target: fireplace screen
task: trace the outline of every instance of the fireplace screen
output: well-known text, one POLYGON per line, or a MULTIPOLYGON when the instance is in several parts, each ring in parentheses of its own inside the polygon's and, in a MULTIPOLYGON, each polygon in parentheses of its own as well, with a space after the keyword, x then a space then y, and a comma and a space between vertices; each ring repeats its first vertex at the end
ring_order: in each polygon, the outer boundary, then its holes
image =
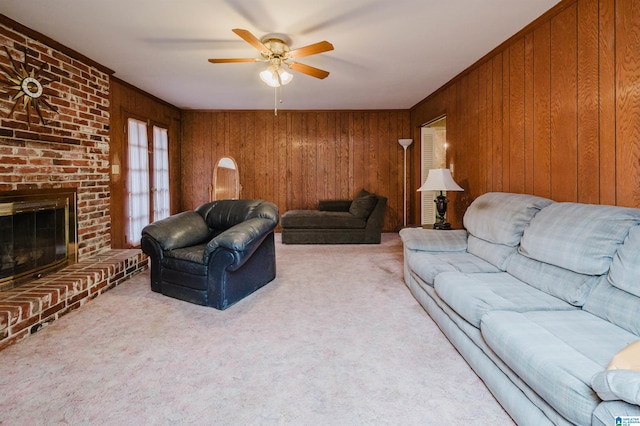
POLYGON ((75 234, 69 225, 75 215, 71 203, 76 198, 65 195, 43 199, 39 197, 23 197, 20 201, 5 202, 0 197, 0 290, 5 290, 13 287, 22 282, 33 279, 69 264, 69 260, 75 258, 75 249, 69 245, 75 241, 75 234))

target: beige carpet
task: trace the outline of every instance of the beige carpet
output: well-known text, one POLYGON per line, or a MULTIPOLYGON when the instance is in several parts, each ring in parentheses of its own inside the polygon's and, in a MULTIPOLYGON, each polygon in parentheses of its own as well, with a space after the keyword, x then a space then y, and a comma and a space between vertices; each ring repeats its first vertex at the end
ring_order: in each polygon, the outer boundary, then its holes
POLYGON ((382 245, 331 246, 281 245, 277 237, 277 280, 225 311, 193 305, 150 292, 147 271, 69 314, 25 340, 0 352, 0 425, 70 424, 75 425, 160 425, 164 424, 223 425, 375 425, 514 424, 408 291, 402 280, 402 246, 397 234, 384 234, 382 245))

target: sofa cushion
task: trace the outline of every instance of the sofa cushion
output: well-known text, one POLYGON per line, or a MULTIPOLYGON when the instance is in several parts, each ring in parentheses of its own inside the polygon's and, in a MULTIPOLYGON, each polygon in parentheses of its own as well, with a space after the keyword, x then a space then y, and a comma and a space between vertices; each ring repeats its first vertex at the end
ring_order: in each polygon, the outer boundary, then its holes
POLYGON ((218 200, 203 204, 195 209, 205 220, 210 229, 222 231, 244 221, 250 217, 266 217, 272 219, 277 223, 278 219, 277 214, 277 207, 271 203, 264 202, 263 200, 256 200, 245 199, 241 200, 218 200))
POLYGON ((631 227, 640 224, 640 209, 634 209, 602 205, 593 205, 574 203, 554 203, 540 211, 532 220, 528 228, 524 231, 519 250, 524 256, 584 274, 599 275, 606 273, 617 250, 621 246, 631 227))
POLYGON ((592 289, 599 281, 604 279, 604 276, 599 276, 580 274, 567 269, 531 259, 517 252, 510 260, 506 269, 508 273, 534 287, 546 293, 550 294, 576 306, 582 306, 586 301, 592 289))
POLYGON ((625 291, 612 286, 607 279, 603 279, 596 285, 582 308, 584 310, 613 323, 639 336, 640 336, 640 316, 638 312, 640 305, 640 298, 633 295, 625 291))
POLYGON ((468 235, 468 252, 477 256, 496 266, 499 269, 503 271, 506 269, 507 263, 511 256, 515 254, 518 248, 502 244, 492 243, 476 237, 473 235, 468 235))
POLYGON ((164 252, 163 265, 165 268, 169 268, 175 270, 183 271, 190 274, 199 275, 206 275, 208 265, 204 260, 204 255, 207 244, 201 244, 192 246, 180 248, 164 252))
POLYGON ((356 217, 363 219, 367 219, 375 207, 377 202, 377 197, 373 194, 366 194, 368 195, 357 196, 352 202, 349 208, 349 212, 356 217))
POLYGON ((514 247, 518 245, 523 231, 535 215, 543 208, 554 202, 548 199, 524 194, 519 194, 495 192, 490 192, 482 195, 475 199, 468 208, 463 219, 464 225, 468 232, 476 237, 492 243, 496 243, 514 247))
POLYGON ((405 251, 406 259, 411 270, 429 285, 433 286, 435 278, 440 273, 447 272, 494 273, 501 272, 495 266, 471 254, 464 252, 438 253, 433 253, 418 251, 405 251))
POLYGON ((630 231, 623 244, 614 256, 608 276, 608 280, 613 286, 630 293, 636 296, 640 297, 640 226, 634 226, 630 231))
POLYGON ((464 230, 438 230, 418 228, 405 228, 399 231, 400 236, 406 249, 413 250, 436 252, 464 252, 467 248, 467 232, 464 230))
POLYGON ((480 329, 485 340, 492 350, 519 376, 538 394, 569 421, 575 424, 591 424, 591 414, 600 402, 591 386, 592 377, 605 368, 611 357, 632 340, 637 337, 617 326, 581 310, 577 309, 566 311, 538 311, 521 313, 504 311, 490 311, 482 317, 480 329))
POLYGON ((567 310, 576 308, 559 299, 532 287, 515 278, 507 273, 462 273, 446 272, 437 276, 435 280, 435 289, 441 299, 469 323, 476 327, 480 327, 480 320, 485 313, 494 310, 505 310, 523 312, 533 310, 567 310))
POLYGON ((608 426, 616 423, 612 423, 613 419, 621 418, 626 416, 631 417, 640 417, 640 406, 619 400, 610 400, 601 402, 594 411, 592 415, 592 421, 591 425, 596 426, 608 426))
POLYGON ((310 229, 363 229, 366 225, 366 220, 355 216, 347 212, 317 211, 319 210, 291 210, 282 215, 281 220, 281 225, 283 228, 310 229))

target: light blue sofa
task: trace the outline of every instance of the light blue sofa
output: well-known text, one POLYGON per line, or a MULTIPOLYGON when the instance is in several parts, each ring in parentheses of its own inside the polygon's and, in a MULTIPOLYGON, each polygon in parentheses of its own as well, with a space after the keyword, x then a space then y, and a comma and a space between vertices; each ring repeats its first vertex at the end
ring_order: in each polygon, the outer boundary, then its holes
POLYGON ((404 279, 411 292, 515 421, 522 425, 566 424, 587 425, 616 425, 615 417, 640 416, 640 371, 606 369, 615 354, 640 338, 640 209, 558 202, 524 194, 488 193, 476 198, 464 215, 464 230, 442 231, 408 227, 400 231, 404 247, 404 279))

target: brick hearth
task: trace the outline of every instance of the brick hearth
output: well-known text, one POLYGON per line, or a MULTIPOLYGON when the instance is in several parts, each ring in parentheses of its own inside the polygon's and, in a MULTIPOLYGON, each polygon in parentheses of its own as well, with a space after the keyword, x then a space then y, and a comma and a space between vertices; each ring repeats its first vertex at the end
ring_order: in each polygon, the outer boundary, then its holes
POLYGON ((34 333, 44 326, 86 303, 90 300, 125 281, 135 274, 147 268, 147 256, 139 250, 110 250, 67 267, 59 271, 9 290, 0 292, 0 350, 34 333))

